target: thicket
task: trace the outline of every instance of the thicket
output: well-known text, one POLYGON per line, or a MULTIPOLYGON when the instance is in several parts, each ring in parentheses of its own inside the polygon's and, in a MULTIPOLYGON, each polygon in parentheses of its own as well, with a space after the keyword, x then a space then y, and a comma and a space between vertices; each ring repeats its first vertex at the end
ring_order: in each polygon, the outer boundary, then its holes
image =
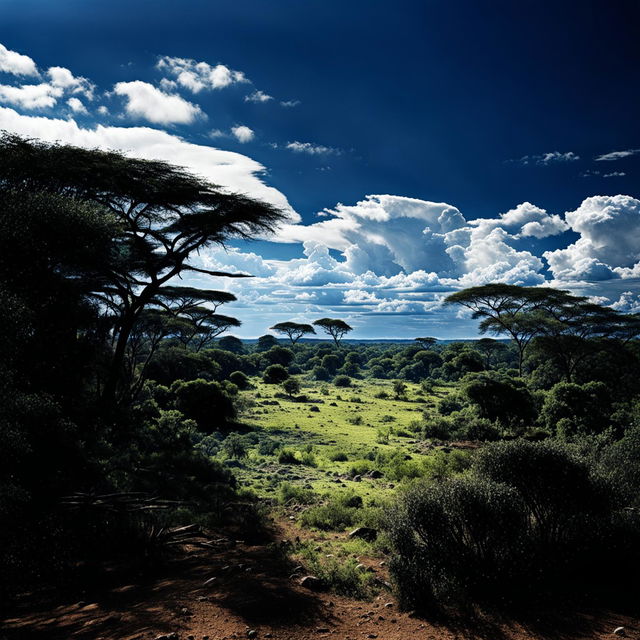
MULTIPOLYGON (((630 458, 637 452, 638 431, 634 430, 626 436, 625 444, 635 451, 622 459, 617 456, 625 446, 622 442, 606 445, 594 454, 593 445, 580 447, 549 441, 534 443, 521 440, 489 444, 478 453, 468 474, 438 481, 418 481, 403 493, 389 512, 384 524, 394 550, 390 566, 403 606, 426 610, 443 605, 470 602, 507 604, 547 595, 583 595, 591 589, 596 593, 603 583, 611 586, 611 570, 624 565, 626 576, 633 576, 639 565, 640 520, 634 508, 638 489, 640 458, 630 458)), ((629 581, 619 572, 616 587, 623 591, 629 581)))

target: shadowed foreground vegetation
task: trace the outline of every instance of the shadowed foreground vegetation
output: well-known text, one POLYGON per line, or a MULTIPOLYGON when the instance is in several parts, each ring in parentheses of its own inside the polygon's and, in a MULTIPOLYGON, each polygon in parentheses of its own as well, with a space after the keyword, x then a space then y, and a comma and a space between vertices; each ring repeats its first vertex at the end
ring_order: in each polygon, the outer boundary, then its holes
POLYGON ((345 342, 350 326, 338 319, 280 323, 271 329, 287 337, 285 344, 268 334, 248 343, 223 333, 240 322, 217 311, 232 294, 182 286, 176 276, 193 271, 213 279, 234 276, 195 267, 188 260, 199 249, 235 236, 249 237, 273 227, 282 215, 267 205, 229 194, 163 163, 127 159, 117 154, 46 145, 7 136, 0 141, 0 314, 2 318, 0 340, 0 567, 3 602, 33 587, 69 587, 104 579, 106 564, 141 574, 157 567, 179 540, 178 526, 196 524, 205 529, 227 529, 243 541, 265 540, 269 515, 288 528, 283 550, 325 589, 366 600, 381 589, 394 589, 402 605, 426 611, 472 603, 495 607, 555 598, 604 600, 629 590, 640 564, 640 321, 562 291, 495 284, 454 293, 446 302, 469 307, 491 338, 445 344, 426 336, 407 344, 345 342), (315 327, 327 333, 331 340, 305 341, 315 327))

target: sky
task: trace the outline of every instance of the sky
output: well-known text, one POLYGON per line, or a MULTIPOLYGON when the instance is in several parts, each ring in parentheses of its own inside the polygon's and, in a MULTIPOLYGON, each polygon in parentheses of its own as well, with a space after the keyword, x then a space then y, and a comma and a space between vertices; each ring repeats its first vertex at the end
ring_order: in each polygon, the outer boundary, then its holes
POLYGON ((341 0, 152 0, 18 0, 1 0, 0 5, 0 129, 47 140, 122 151, 133 156, 162 159, 181 165, 225 189, 268 201, 287 211, 288 221, 268 237, 209 248, 193 259, 204 266, 252 274, 252 279, 218 279, 196 276, 184 284, 231 291, 239 298, 222 311, 244 322, 233 334, 245 338, 263 335, 275 322, 337 317, 354 326, 353 338, 409 338, 428 335, 443 339, 475 337, 477 323, 458 310, 442 306, 443 297, 461 288, 495 282, 565 288, 625 312, 640 313, 640 50, 637 45, 640 5, 636 0, 517 0, 341 0))

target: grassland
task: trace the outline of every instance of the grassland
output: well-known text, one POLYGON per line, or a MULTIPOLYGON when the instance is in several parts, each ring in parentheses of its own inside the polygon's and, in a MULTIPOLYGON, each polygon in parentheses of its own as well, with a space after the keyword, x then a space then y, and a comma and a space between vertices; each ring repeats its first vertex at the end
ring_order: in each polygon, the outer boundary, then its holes
POLYGON ((437 400, 450 392, 448 387, 439 387, 427 394, 419 385, 407 383, 405 395, 395 397, 392 381, 353 381, 353 387, 337 387, 329 383, 304 381, 297 397, 287 397, 280 385, 263 383, 259 378, 252 378, 252 389, 242 392, 242 421, 252 428, 252 445, 246 458, 231 463, 242 486, 252 490, 261 497, 277 497, 280 484, 284 482, 321 494, 340 489, 346 489, 364 498, 377 499, 391 491, 405 478, 423 475, 430 466, 437 465, 439 446, 422 441, 418 434, 423 411, 434 411, 437 400))

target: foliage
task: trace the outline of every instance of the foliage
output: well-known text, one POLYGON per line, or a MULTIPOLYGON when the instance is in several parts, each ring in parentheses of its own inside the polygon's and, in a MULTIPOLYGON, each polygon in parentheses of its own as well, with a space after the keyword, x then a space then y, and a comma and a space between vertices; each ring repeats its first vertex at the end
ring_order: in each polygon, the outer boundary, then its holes
POLYGON ((284 390, 290 397, 300 392, 301 386, 299 380, 296 378, 291 377, 286 379, 282 384, 284 390))
POLYGON ((238 459, 247 457, 248 453, 246 441, 239 433, 230 433, 225 439, 222 444, 222 449, 229 458, 234 458, 238 459))
POLYGON ((249 379, 246 374, 241 371, 234 371, 229 374, 229 381, 236 385, 239 389, 243 390, 248 388, 250 384, 249 379))
POLYGON ((285 367, 280 364, 273 364, 266 368, 264 372, 263 379, 266 383, 273 384, 279 384, 285 381, 289 376, 289 374, 285 368, 285 367))
POLYGON ((336 346, 339 346, 340 341, 344 335, 353 330, 354 329, 341 319, 322 318, 313 322, 313 325, 320 327, 326 333, 332 337, 336 346))
POLYGON ((607 386, 600 382, 590 382, 582 386, 574 383, 561 382, 555 385, 546 396, 541 411, 541 420, 548 429, 564 437, 601 433, 609 426, 609 416, 611 412, 611 399, 607 386))
POLYGON ((283 334, 288 336, 292 344, 295 344, 302 337, 307 334, 315 334, 315 330, 311 325, 292 322, 284 322, 276 324, 269 329, 275 331, 278 333, 283 334))
POLYGON ((530 425, 534 423, 536 416, 534 400, 523 381, 495 372, 482 372, 466 375, 461 384, 461 392, 473 405, 477 406, 481 417, 486 418, 492 422, 497 421, 505 427, 516 423, 530 425))
POLYGON ((560 588, 576 579, 586 579, 585 562, 589 558, 593 579, 617 551, 610 550, 606 541, 616 537, 613 493, 590 463, 559 443, 515 441, 488 445, 476 457, 471 474, 463 477, 415 484, 399 498, 385 522, 394 550, 391 568, 404 605, 428 608, 442 602, 497 599, 503 601, 531 594, 541 589, 560 588))
POLYGON ((174 395, 176 408, 189 418, 194 419, 200 430, 208 433, 219 430, 236 417, 236 410, 232 399, 226 390, 218 383, 201 379, 189 381, 176 381, 171 387, 171 391, 174 395))
POLYGON ((352 385, 352 381, 350 377, 346 375, 339 375, 334 378, 333 383, 336 387, 349 387, 352 385))

